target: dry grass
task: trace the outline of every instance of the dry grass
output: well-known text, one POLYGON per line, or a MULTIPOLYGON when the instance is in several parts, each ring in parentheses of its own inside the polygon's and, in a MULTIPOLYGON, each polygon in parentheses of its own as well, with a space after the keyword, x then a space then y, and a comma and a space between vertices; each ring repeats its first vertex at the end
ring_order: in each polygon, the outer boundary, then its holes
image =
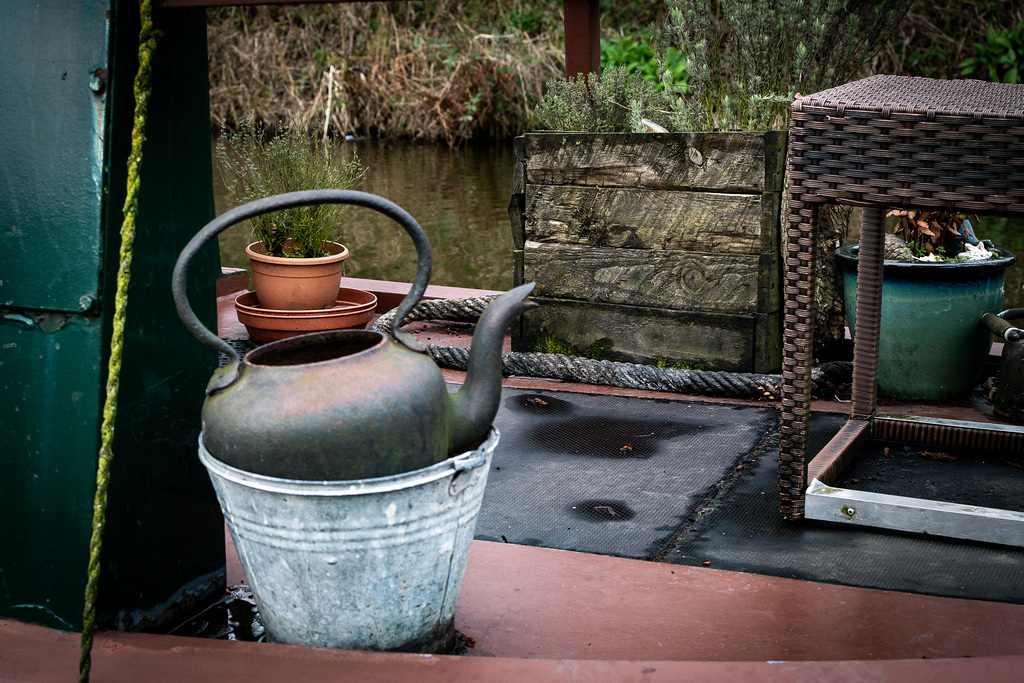
POLYGON ((508 25, 521 1, 503 0, 490 7, 489 16, 478 16, 472 28, 463 23, 464 13, 445 0, 414 12, 408 3, 367 3, 301 6, 288 8, 257 7, 213 9, 209 15, 209 36, 212 124, 217 130, 223 124, 231 128, 247 116, 273 129, 279 121, 295 129, 345 135, 402 136, 454 144, 477 137, 505 137, 524 130, 546 80, 563 69, 562 44, 554 40, 555 31, 532 34, 508 25))
MULTIPOLYGON (((230 129, 247 116, 273 130, 280 123, 302 131, 358 136, 403 137, 455 144, 478 137, 503 138, 532 129, 545 81, 564 74, 564 43, 560 2, 538 3, 528 0, 426 0, 422 2, 321 4, 289 7, 240 7, 209 10, 209 35, 212 125, 216 131, 225 123, 230 129)), ((1024 18, 1022 3, 1002 0, 918 0, 869 68, 871 72, 951 78, 959 75, 959 65, 982 39, 988 26, 1008 27, 1024 18)), ((602 30, 607 34, 628 34, 666 16, 664 0, 623 0, 602 3, 602 30)))

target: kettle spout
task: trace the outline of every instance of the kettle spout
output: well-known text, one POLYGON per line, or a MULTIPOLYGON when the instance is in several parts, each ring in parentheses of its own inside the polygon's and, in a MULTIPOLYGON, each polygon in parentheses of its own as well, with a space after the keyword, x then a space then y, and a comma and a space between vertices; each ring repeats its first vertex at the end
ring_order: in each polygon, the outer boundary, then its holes
POLYGON ((450 420, 450 453, 457 454, 471 448, 486 435, 498 410, 501 391, 502 347, 505 334, 513 319, 524 311, 537 306, 535 302, 525 299, 535 287, 535 283, 528 283, 501 294, 488 305, 478 321, 471 345, 470 357, 465 382, 458 392, 450 396, 449 406, 450 420))

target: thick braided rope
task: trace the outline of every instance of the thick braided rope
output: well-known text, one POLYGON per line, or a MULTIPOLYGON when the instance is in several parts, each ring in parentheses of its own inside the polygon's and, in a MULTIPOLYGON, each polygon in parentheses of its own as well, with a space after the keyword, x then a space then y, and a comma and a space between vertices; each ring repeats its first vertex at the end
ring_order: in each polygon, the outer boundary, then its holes
MULTIPOLYGON (((536 377, 589 384, 653 390, 709 396, 764 400, 778 400, 781 396, 781 376, 751 373, 715 372, 658 367, 640 364, 599 360, 556 354, 507 352, 502 354, 503 374, 536 377)), ((480 297, 465 299, 428 300, 420 303, 405 317, 403 323, 425 320, 446 320, 469 321, 478 317, 494 297, 480 297)), ((438 366, 464 371, 468 367, 469 349, 428 345, 428 353, 438 366)), ((836 382, 849 376, 849 363, 830 363, 817 367, 812 373, 812 379, 816 385, 836 382)), ((381 316, 370 326, 371 330, 391 334, 396 311, 389 311, 381 316)))
POLYGON ((151 88, 151 61, 158 34, 153 29, 150 0, 139 0, 141 25, 139 51, 139 68, 134 81, 135 107, 131 154, 128 161, 127 189, 121 229, 120 261, 117 277, 111 344, 96 482, 87 584, 83 614, 83 627, 79 668, 79 681, 88 681, 91 668, 91 652, 94 636, 102 544, 112 451, 123 346, 126 309, 138 203, 139 181, 147 106, 151 88))

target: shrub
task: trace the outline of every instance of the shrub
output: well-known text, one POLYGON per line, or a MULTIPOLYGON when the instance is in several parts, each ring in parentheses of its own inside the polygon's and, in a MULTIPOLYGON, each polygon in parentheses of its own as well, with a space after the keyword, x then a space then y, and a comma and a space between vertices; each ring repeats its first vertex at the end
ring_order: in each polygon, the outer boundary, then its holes
POLYGON ((856 76, 863 65, 888 38, 911 5, 913 0, 873 0, 861 2, 846 0, 668 0, 669 18, 663 30, 663 44, 676 47, 688 57, 688 94, 676 89, 673 127, 682 130, 706 131, 734 129, 745 130, 764 130, 788 127, 789 107, 797 92, 807 94, 840 84, 856 76))
POLYGON ((638 72, 659 90, 665 90, 666 84, 686 86, 686 60, 678 49, 671 47, 665 50, 660 63, 655 50, 645 36, 640 34, 632 36, 626 36, 616 40, 601 39, 601 70, 621 66, 632 72, 638 72))
POLYGON ((642 119, 646 118, 660 124, 665 119, 667 103, 664 95, 639 73, 623 65, 606 69, 600 76, 591 73, 589 77, 576 77, 568 80, 554 79, 548 81, 546 91, 535 112, 542 129, 564 131, 608 133, 613 132, 644 132, 642 119))
POLYGON ((1021 83, 1020 63, 1024 56, 1024 20, 1012 28, 1000 30, 990 26, 987 32, 985 41, 975 45, 974 55, 961 62, 961 75, 997 82, 1016 84, 1021 83))

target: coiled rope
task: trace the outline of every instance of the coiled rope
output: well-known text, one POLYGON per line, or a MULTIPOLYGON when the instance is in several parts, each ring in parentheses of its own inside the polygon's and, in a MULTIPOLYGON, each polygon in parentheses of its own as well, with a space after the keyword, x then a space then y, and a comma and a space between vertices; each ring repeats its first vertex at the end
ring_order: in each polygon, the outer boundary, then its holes
MULTIPOLYGON (((506 352, 502 354, 503 374, 508 375, 553 379, 579 383, 661 391, 706 396, 761 400, 778 400, 781 396, 781 375, 665 368, 633 363, 598 360, 561 354, 506 352)), ((494 296, 460 299, 422 300, 405 318, 403 323, 430 320, 469 322, 476 320, 494 296)), ((850 380, 850 363, 832 362, 819 365, 812 370, 812 382, 816 391, 850 380)), ((469 358, 469 348, 428 345, 428 353, 438 366, 458 370, 466 370, 469 358)), ((395 316, 393 310, 380 316, 368 329, 391 335, 395 316)))
POLYGON ((109 479, 122 357, 127 300, 137 214, 141 164, 147 108, 151 87, 152 56, 158 35, 153 26, 150 0, 140 0, 139 68, 134 81, 135 106, 131 154, 129 158, 126 196, 123 208, 123 221, 120 233, 120 258, 116 284, 115 304, 101 436, 93 511, 92 531, 89 548, 88 579, 85 594, 79 670, 79 681, 88 682, 91 668, 91 651, 94 637, 103 531, 105 526, 109 479))

